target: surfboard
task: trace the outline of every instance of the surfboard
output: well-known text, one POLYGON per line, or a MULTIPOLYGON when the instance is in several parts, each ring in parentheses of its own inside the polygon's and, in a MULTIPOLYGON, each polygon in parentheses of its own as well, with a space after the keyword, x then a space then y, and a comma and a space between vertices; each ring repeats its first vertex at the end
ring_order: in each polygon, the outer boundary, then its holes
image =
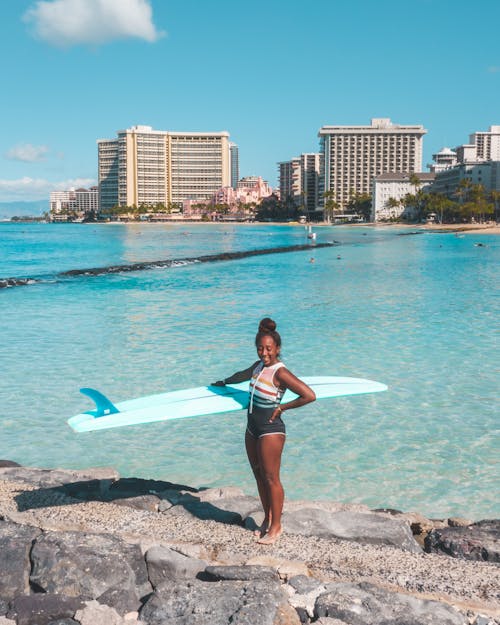
MULTIPOLYGON (((133 425, 235 411, 247 408, 249 402, 248 381, 237 384, 222 386, 205 386, 162 393, 124 401, 115 404, 96 389, 83 388, 79 391, 94 401, 95 408, 69 418, 68 423, 75 432, 84 432, 133 425)), ((318 399, 378 392, 387 390, 387 385, 377 382, 359 378, 324 376, 300 377, 300 379, 313 389, 318 399)), ((281 402, 286 403, 298 396, 287 389, 281 402)))

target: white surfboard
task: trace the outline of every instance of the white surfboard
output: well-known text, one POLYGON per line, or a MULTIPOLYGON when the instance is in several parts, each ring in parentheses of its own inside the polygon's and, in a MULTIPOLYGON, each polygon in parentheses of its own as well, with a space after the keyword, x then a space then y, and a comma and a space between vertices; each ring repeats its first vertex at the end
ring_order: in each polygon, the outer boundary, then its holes
MULTIPOLYGON (((125 401, 114 404, 100 392, 90 388, 81 388, 81 392, 91 398, 95 403, 95 409, 78 414, 68 419, 68 424, 77 432, 82 432, 175 419, 208 415, 245 409, 249 404, 248 381, 238 384, 222 386, 207 386, 168 392, 125 401)), ((313 389, 318 399, 341 396, 378 392, 387 390, 387 386, 374 381, 358 378, 324 376, 306 377, 299 378, 313 389)), ((282 401, 287 402, 295 398, 295 394, 288 390, 284 394, 282 401)))

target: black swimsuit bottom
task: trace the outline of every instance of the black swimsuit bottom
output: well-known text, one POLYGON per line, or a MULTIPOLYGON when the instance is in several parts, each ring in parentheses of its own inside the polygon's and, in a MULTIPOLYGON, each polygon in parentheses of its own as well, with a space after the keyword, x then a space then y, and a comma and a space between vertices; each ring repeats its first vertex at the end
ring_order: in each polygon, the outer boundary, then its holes
POLYGON ((286 430, 285 425, 280 416, 270 423, 269 421, 276 407, 270 408, 261 408, 254 405, 252 413, 248 412, 247 415, 247 431, 255 438, 259 438, 266 435, 273 434, 286 434, 286 430))

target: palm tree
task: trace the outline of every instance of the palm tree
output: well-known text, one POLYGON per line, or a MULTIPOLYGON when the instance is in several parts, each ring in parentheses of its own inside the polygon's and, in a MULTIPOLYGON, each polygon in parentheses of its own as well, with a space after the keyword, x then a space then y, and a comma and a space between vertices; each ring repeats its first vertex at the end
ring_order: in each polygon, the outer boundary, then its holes
MULTIPOLYGON (((401 206, 401 199, 398 199, 393 197, 389 197, 389 198, 386 202, 386 207, 391 210, 391 219, 393 215, 393 210, 399 209, 401 206)), ((397 217, 398 217, 402 216, 401 215, 400 213, 397 217)))
POLYGON ((341 207, 339 203, 333 199, 335 196, 335 192, 332 190, 327 190, 322 195, 325 200, 324 205, 324 213, 326 217, 328 222, 330 222, 332 218, 337 212, 341 207))

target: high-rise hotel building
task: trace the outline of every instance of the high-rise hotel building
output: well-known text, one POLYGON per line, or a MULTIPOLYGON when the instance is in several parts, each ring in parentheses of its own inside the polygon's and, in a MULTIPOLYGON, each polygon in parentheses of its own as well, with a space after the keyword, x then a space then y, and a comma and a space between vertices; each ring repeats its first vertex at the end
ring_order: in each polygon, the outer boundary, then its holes
POLYGON ((344 208, 353 192, 370 194, 374 177, 387 172, 402 172, 409 173, 422 171, 422 140, 427 131, 420 125, 403 125, 393 124, 388 118, 376 118, 371 120, 371 126, 324 126, 319 130, 321 161, 320 194, 330 190, 334 193, 332 199, 344 208))
POLYGON ((185 199, 198 200, 208 200, 215 191, 224 186, 229 186, 231 181, 231 166, 229 140, 229 132, 208 133, 157 131, 148 126, 134 126, 126 130, 118 131, 116 139, 98 140, 98 174, 101 211, 117 206, 150 206, 175 204, 180 205, 185 199))
POLYGON ((302 206, 310 213, 315 211, 319 206, 319 189, 320 157, 320 153, 303 153, 298 157, 278 163, 279 173, 280 198, 283 200, 292 199, 297 207, 302 206))

